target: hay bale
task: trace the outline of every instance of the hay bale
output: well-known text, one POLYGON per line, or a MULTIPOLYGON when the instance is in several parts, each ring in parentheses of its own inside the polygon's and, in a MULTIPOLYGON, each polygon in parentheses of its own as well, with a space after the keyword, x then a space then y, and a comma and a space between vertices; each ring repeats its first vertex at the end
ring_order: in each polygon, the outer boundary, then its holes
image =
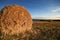
POLYGON ((7 6, 2 9, 0 13, 0 17, 1 15, 0 20, 0 27, 2 31, 2 33, 4 33, 5 35, 9 35, 7 34, 12 35, 22 33, 24 33, 26 31, 30 31, 32 27, 32 20, 31 16, 27 10, 21 6, 15 5, 10 5, 12 6, 7 6))

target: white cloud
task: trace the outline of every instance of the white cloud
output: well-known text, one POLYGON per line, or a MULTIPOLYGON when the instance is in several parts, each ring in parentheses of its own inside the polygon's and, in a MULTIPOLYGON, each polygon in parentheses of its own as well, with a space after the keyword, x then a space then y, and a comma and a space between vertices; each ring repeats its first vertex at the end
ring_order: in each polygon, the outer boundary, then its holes
POLYGON ((60 20, 60 15, 56 14, 58 15, 53 15, 47 16, 37 17, 33 17, 33 19, 52 19, 50 20, 55 19, 60 20))
POLYGON ((52 10, 50 9, 48 13, 48 14, 41 16, 39 15, 31 18, 38 19, 59 19, 60 21, 60 7, 55 7, 57 8, 52 8, 52 10))
POLYGON ((56 8, 51 11, 53 12, 59 12, 60 11, 60 7, 58 8, 56 8))
POLYGON ((55 7, 57 8, 53 8, 51 11, 51 13, 50 17, 53 18, 59 18, 60 20, 60 7, 55 7))

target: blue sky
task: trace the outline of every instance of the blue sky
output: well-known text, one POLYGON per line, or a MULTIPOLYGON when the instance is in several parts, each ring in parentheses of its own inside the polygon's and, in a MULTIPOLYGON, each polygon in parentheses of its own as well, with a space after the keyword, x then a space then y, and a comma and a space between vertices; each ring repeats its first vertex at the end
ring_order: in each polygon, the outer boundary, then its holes
POLYGON ((29 11, 33 18, 34 17, 60 17, 60 0, 0 0, 0 11, 4 6, 9 5, 15 4, 20 5, 24 7, 29 11))

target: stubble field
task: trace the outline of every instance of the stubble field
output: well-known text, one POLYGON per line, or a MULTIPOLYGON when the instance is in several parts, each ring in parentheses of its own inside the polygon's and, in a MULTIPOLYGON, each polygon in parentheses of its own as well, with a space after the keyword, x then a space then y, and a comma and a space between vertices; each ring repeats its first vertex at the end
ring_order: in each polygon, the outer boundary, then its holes
POLYGON ((33 23, 32 30, 28 31, 27 31, 23 34, 21 33, 17 35, 16 34, 12 35, 4 35, 6 36, 2 35, 5 33, 1 33, 1 30, 0 32, 0 40, 60 40, 60 21, 33 21, 33 23))
POLYGON ((35 38, 35 40, 60 40, 60 21, 43 21, 45 22, 41 21, 33 21, 33 30, 35 30, 37 34, 35 38))

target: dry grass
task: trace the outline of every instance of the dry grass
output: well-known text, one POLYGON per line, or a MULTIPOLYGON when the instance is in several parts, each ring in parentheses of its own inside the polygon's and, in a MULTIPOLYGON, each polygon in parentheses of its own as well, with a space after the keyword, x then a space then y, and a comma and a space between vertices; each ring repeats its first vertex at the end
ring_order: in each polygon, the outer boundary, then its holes
POLYGON ((1 33, 0 31, 0 40, 60 40, 60 22, 55 21, 57 22, 42 22, 38 21, 40 22, 33 22, 32 30, 31 31, 27 31, 23 34, 15 35, 17 34, 13 35, 6 35, 6 36, 2 34, 1 33), (2 35, 4 36, 1 36, 2 35))
POLYGON ((54 21, 48 22, 43 22, 37 21, 39 22, 33 22, 33 29, 36 30, 36 31, 38 34, 37 38, 36 36, 37 40, 60 40, 60 22, 55 21, 54 23, 54 21))

